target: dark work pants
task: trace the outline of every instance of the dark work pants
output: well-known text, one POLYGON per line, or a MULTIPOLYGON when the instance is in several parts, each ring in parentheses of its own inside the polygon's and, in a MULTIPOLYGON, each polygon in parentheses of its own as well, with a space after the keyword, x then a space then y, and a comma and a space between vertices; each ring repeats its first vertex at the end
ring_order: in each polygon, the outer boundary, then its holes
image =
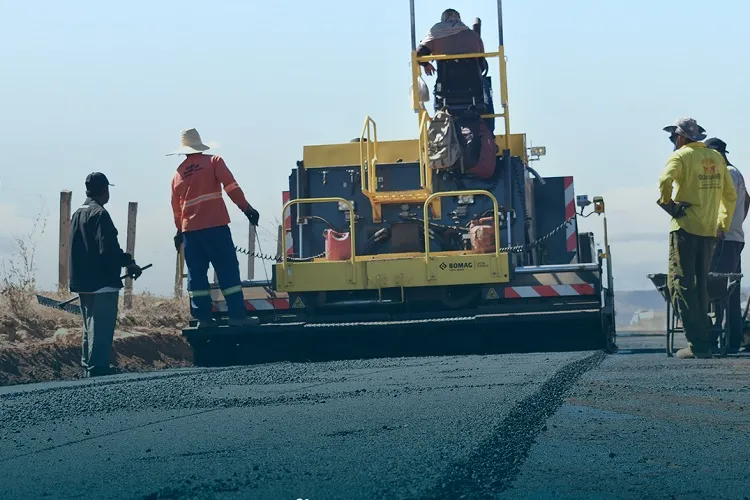
POLYGON ((117 320, 119 292, 91 293, 79 293, 83 324, 82 353, 81 365, 86 371, 86 376, 93 376, 106 375, 109 371, 109 362, 117 320))
MULTIPOLYGON (((721 240, 717 242, 713 255, 711 270, 718 273, 741 273, 741 253, 744 247, 744 242, 721 240)), ((743 339, 743 324, 740 291, 740 285, 739 282, 728 298, 727 326, 729 331, 730 345, 730 349, 739 349, 743 339)), ((717 311, 717 324, 722 324, 723 320, 723 310, 717 311)))
POLYGON ((184 232, 184 253, 188 274, 187 286, 191 300, 191 312, 194 318, 204 321, 209 320, 212 316, 212 304, 208 274, 209 264, 213 265, 231 318, 242 318, 247 316, 242 290, 239 265, 229 225, 184 232))
POLYGON ((716 238, 693 235, 681 229, 670 233, 669 244, 669 258, 668 285, 672 299, 674 309, 678 311, 682 320, 686 337, 693 352, 704 353, 709 352, 711 345, 709 330, 708 306, 709 302, 707 283, 713 250, 716 238))

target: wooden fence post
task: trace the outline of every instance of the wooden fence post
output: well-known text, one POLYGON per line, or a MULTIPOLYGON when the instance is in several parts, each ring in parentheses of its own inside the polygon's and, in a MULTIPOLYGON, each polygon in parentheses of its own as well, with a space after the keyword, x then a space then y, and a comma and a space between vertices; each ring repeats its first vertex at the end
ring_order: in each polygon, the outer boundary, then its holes
MULTIPOLYGON (((126 250, 135 260, 136 225, 138 202, 130 202, 128 208, 127 231, 126 250)), ((125 279, 124 302, 124 308, 128 310, 132 308, 132 302, 133 280, 129 277, 125 279)))
POLYGON ((254 278, 254 265, 255 259, 253 255, 255 251, 256 233, 256 227, 250 223, 249 226, 248 251, 247 274, 247 280, 252 281, 254 278))
POLYGON ((58 291, 66 294, 69 290, 69 262, 70 240, 71 201, 72 197, 72 192, 68 190, 64 190, 60 192, 60 209, 59 232, 59 268, 58 291))

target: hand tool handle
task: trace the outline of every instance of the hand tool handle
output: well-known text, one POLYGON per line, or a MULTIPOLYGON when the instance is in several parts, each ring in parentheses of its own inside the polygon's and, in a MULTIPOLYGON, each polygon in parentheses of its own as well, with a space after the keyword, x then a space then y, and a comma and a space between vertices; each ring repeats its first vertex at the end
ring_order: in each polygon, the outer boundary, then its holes
MULTIPOLYGON (((60 303, 58 307, 62 307, 73 302, 79 298, 78 294, 72 298, 60 303)), ((142 271, 152 267, 152 264, 149 264, 140 268, 142 271)), ((126 273, 126 274, 120 277, 120 279, 124 279, 128 277, 130 275, 126 273)))

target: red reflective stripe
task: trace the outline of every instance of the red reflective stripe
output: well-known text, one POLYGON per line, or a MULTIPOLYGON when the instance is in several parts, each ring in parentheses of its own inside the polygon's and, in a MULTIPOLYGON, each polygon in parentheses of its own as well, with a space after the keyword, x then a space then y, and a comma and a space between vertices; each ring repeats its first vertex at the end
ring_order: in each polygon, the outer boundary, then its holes
POLYGON ((239 187, 238 183, 235 182, 225 186, 225 191, 230 191, 239 188, 239 187))
POLYGON ((186 200, 183 206, 186 207, 192 206, 200 203, 206 201, 214 199, 220 199, 222 196, 221 192, 213 193, 197 197, 190 200, 186 200))

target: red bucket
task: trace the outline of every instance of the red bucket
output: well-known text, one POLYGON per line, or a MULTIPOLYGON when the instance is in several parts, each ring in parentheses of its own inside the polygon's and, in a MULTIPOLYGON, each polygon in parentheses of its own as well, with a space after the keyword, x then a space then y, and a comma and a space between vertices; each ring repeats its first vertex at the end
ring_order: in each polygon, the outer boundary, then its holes
POLYGON ((330 261, 339 261, 351 259, 351 250, 350 233, 340 233, 327 228, 323 233, 325 240, 325 249, 326 259, 330 261))
POLYGON ((494 217, 486 217, 480 219, 477 221, 472 221, 470 225, 470 239, 472 250, 476 253, 491 253, 495 251, 495 238, 494 217))

